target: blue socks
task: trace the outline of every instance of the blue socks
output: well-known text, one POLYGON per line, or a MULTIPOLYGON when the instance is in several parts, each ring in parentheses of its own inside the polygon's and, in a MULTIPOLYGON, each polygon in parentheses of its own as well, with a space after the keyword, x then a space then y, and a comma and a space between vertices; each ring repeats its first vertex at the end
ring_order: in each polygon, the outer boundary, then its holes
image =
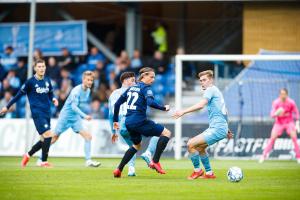
POLYGON ((200 158, 202 163, 204 167, 206 172, 208 172, 212 170, 210 164, 209 157, 208 159, 208 154, 207 153, 203 155, 200 155, 200 158))
POLYGON ((86 160, 90 160, 91 158, 91 140, 85 140, 84 149, 85 154, 85 158, 86 160))
POLYGON ((159 139, 159 137, 154 136, 150 139, 148 147, 146 151, 149 151, 151 154, 153 156, 156 150, 157 143, 159 139))
POLYGON ((199 152, 193 152, 195 153, 191 153, 190 156, 189 156, 191 160, 194 167, 195 172, 196 171, 200 171, 200 159, 199 152))

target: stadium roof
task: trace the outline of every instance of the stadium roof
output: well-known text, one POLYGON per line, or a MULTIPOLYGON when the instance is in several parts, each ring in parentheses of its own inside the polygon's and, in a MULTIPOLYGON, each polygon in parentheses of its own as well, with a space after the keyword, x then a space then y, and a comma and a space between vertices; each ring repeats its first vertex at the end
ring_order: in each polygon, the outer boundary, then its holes
MULTIPOLYGON (((36 3, 79 3, 100 2, 116 2, 120 3, 125 2, 176 2, 174 1, 180 2, 184 2, 184 0, 36 0, 36 3)), ((298 0, 211 0, 211 2, 215 1, 216 2, 221 2, 228 1, 233 2, 231 1, 246 2, 276 2, 293 2, 298 0)), ((33 0, 0 0, 0 3, 29 3, 33 0)), ((208 0, 188 0, 191 1, 208 2, 208 0)))
MULTIPOLYGON (((160 2, 164 2, 179 1, 183 1, 181 0, 36 0, 37 3, 75 3, 79 2, 83 3, 96 2, 131 2, 154 2, 152 1, 160 2)), ((0 0, 0 3, 29 3, 33 0, 9 0, 11 1, 4 0, 0 0)), ((196 0, 191 0, 194 1, 198 1, 196 0)), ((201 0, 203 1, 205 0, 201 0)))

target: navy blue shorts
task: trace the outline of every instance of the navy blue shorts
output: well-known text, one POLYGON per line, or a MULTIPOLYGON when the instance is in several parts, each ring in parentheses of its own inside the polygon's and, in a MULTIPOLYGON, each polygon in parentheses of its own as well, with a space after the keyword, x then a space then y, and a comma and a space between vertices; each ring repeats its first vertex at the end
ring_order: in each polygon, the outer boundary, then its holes
POLYGON ((51 129, 50 122, 50 117, 46 117, 42 116, 41 117, 33 118, 34 123, 37 130, 40 135, 41 135, 47 131, 51 129))
POLYGON ((160 124, 158 124, 150 120, 147 120, 141 124, 126 124, 126 127, 129 132, 131 141, 136 145, 141 143, 142 139, 142 136, 149 137, 155 136, 159 137, 163 131, 165 127, 160 124))

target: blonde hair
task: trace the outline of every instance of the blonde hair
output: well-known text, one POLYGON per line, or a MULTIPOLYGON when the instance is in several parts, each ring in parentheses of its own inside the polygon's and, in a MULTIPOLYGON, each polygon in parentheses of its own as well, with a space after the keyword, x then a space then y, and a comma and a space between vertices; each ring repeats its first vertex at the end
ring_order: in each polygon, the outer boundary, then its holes
POLYGON ((149 74, 149 72, 155 72, 153 68, 147 67, 142 68, 139 72, 139 80, 138 78, 139 82, 144 76, 149 74))
POLYGON ((199 78, 201 78, 201 77, 206 75, 210 78, 213 78, 213 74, 214 75, 212 70, 207 70, 200 72, 198 75, 199 78))
POLYGON ((95 75, 93 71, 85 71, 82 76, 82 78, 85 78, 87 76, 91 76, 94 80, 95 75))

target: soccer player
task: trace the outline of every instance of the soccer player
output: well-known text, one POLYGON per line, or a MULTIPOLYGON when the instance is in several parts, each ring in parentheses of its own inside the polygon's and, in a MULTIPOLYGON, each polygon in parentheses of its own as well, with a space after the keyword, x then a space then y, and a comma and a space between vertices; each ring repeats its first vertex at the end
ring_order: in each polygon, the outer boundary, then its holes
POLYGON ((50 130, 50 123, 51 111, 50 113, 51 102, 53 102, 55 106, 58 106, 58 101, 53 95, 53 90, 50 79, 44 77, 46 70, 46 66, 44 60, 39 59, 35 63, 34 67, 35 75, 26 81, 16 95, 6 106, 1 109, 0 114, 5 114, 13 104, 19 100, 22 95, 27 94, 29 101, 33 120, 36 128, 41 138, 37 143, 33 145, 30 151, 24 155, 21 164, 22 168, 26 166, 31 156, 42 148, 42 158, 41 167, 51 167, 51 164, 47 162, 48 154, 53 134, 50 130))
POLYGON ((170 107, 169 105, 162 106, 155 101, 151 87, 155 79, 155 73, 153 69, 148 67, 143 67, 139 72, 140 76, 139 78, 139 82, 135 85, 126 90, 120 97, 115 104, 114 111, 113 122, 114 120, 113 126, 115 130, 119 130, 120 128, 118 121, 119 121, 119 114, 120 106, 125 102, 127 102, 127 112, 126 116, 125 125, 130 135, 130 138, 133 144, 126 152, 123 157, 118 167, 113 172, 114 177, 118 178, 121 177, 121 174, 124 167, 131 159, 141 147, 142 135, 147 137, 152 136, 160 136, 157 144, 155 153, 149 167, 156 170, 159 174, 165 174, 165 172, 162 168, 159 162, 160 157, 166 146, 168 142, 171 135, 171 132, 160 124, 158 124, 152 121, 147 119, 146 114, 147 106, 157 109, 165 111, 169 111, 170 107))
POLYGON ((94 79, 94 73, 91 71, 85 71, 82 76, 82 84, 78 85, 72 89, 59 115, 59 116, 52 141, 52 144, 56 142, 59 138, 61 134, 65 132, 68 128, 72 128, 74 132, 79 134, 83 137, 85 141, 84 146, 85 159, 86 161, 85 165, 88 167, 96 167, 100 166, 100 162, 95 161, 91 160, 91 144, 92 136, 89 132, 85 130, 82 124, 82 119, 91 120, 92 118, 91 116, 84 113, 80 108, 81 104, 85 104, 88 103, 90 97, 91 89, 94 79))
POLYGON ((227 137, 230 138, 232 137, 232 133, 228 129, 227 115, 227 111, 222 93, 220 91, 213 83, 213 70, 207 70, 199 73, 198 75, 200 82, 201 87, 204 91, 203 99, 196 104, 184 110, 176 111, 173 116, 176 119, 188 113, 196 111, 202 109, 207 106, 209 117, 209 128, 202 133, 190 139, 187 144, 188 148, 189 156, 191 160, 194 167, 194 172, 187 178, 191 180, 199 178, 217 178, 212 170, 206 149, 208 146, 212 145, 221 140, 227 137), (205 173, 200 167, 200 160, 205 168, 205 173))
POLYGON ((300 165, 300 153, 299 146, 297 142, 297 139, 296 128, 299 132, 299 114, 295 101, 288 97, 288 91, 286 88, 282 88, 281 90, 280 88, 279 98, 273 101, 272 105, 271 116, 273 118, 275 118, 275 122, 272 129, 270 138, 267 145, 264 150, 262 155, 259 161, 261 164, 267 158, 269 154, 272 149, 274 144, 277 137, 281 136, 284 130, 286 130, 287 134, 291 137, 292 140, 294 145, 294 149, 296 156, 297 161, 300 165), (296 127, 295 125, 293 117, 295 118, 296 122, 296 127))
MULTIPOLYGON (((113 128, 113 120, 114 106, 116 102, 125 91, 131 86, 135 85, 135 73, 133 72, 123 72, 120 77, 120 80, 122 84, 122 87, 116 90, 110 95, 109 102, 109 117, 111 128, 113 134, 112 136, 112 140, 113 144, 118 138, 118 134, 117 133, 113 128)), ((120 107, 119 115, 120 127, 119 133, 127 144, 128 144, 130 148, 133 144, 133 143, 130 139, 130 135, 125 125, 125 118, 127 111, 127 105, 125 101, 120 107)), ((154 154, 158 139, 158 137, 152 137, 150 141, 147 150, 140 156, 144 159, 148 166, 150 166, 149 165, 151 161, 153 153, 154 154)), ((136 153, 129 162, 128 165, 128 176, 135 176, 135 165, 136 153)))

